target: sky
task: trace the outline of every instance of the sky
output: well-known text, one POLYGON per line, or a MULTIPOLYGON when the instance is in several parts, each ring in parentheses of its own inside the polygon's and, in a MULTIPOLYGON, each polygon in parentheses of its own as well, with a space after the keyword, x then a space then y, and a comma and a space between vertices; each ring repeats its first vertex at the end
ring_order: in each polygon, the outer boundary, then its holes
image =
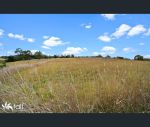
POLYGON ((76 56, 87 56, 100 55, 104 56, 109 55, 113 57, 118 56, 122 56, 128 58, 134 58, 134 56, 138 54, 142 55, 146 58, 150 58, 150 14, 0 14, 0 56, 7 55, 13 55, 16 48, 20 48, 24 50, 30 49, 33 53, 36 51, 41 51, 45 54, 50 55, 58 54, 57 55, 65 54, 63 55, 73 54, 76 56))

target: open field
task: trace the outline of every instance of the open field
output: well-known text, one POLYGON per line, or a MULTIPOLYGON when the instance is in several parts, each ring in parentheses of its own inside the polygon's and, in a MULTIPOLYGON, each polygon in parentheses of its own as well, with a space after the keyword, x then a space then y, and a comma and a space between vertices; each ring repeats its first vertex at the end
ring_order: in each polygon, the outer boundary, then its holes
POLYGON ((97 112, 101 113, 106 112, 150 112, 150 61, 142 61, 120 60, 111 59, 89 58, 74 58, 62 59, 56 59, 35 60, 25 61, 21 61, 9 63, 6 67, 0 70, 0 103, 5 103, 6 101, 10 103, 25 103, 25 112, 35 112, 68 113, 88 113, 97 112))

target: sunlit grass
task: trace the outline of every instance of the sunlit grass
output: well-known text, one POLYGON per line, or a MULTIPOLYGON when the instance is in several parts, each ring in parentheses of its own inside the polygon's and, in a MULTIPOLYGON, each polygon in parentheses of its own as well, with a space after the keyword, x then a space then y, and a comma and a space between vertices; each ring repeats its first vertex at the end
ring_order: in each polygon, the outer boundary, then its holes
POLYGON ((150 61, 138 61, 120 60, 92 58, 76 58, 62 59, 57 58, 59 59, 40 60, 22 61, 10 63, 7 67, 0 70, 0 102, 4 103, 5 101, 15 103, 22 103, 26 103, 25 112, 91 112, 150 112, 150 61))

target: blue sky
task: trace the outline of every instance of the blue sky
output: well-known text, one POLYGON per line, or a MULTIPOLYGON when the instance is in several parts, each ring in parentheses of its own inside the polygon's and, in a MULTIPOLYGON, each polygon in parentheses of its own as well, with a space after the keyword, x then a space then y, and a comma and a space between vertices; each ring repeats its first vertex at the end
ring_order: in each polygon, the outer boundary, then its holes
POLYGON ((113 56, 121 56, 125 57, 132 58, 137 54, 140 54, 146 57, 150 57, 150 14, 0 14, 0 55, 11 55, 16 48, 28 49, 32 50, 33 54, 36 50, 39 50, 46 54, 52 55, 57 54, 74 54, 77 56, 83 56, 87 55, 91 56, 100 54, 104 56, 108 55, 113 56))

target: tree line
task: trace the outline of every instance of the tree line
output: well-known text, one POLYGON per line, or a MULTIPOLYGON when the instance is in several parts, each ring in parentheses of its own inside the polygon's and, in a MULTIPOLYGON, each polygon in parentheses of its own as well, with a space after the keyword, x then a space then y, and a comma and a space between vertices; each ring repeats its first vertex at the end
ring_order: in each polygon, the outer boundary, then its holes
POLYGON ((18 48, 14 51, 15 55, 5 56, 0 57, 6 60, 6 62, 11 62, 25 60, 39 59, 54 58, 74 58, 74 57, 73 53, 72 55, 64 55, 58 56, 60 55, 54 55, 52 56, 43 54, 41 51, 37 51, 34 53, 33 53, 29 50, 23 50, 20 48, 18 48))
MULTIPOLYGON (((73 55, 54 55, 52 56, 43 54, 41 51, 37 51, 34 53, 33 53, 29 50, 23 50, 20 48, 18 48, 14 51, 15 55, 5 56, 0 57, 2 58, 7 62, 11 62, 23 60, 26 60, 39 59, 55 58, 73 58, 76 57, 72 54, 73 55)), ((108 55, 104 57, 102 55, 98 55, 96 56, 76 56, 79 58, 98 58, 113 59, 123 59, 130 60, 129 58, 125 58, 120 56, 114 57, 112 57, 108 55)), ((134 58, 134 60, 150 60, 150 59, 146 59, 142 56, 140 55, 136 55, 134 58)))

